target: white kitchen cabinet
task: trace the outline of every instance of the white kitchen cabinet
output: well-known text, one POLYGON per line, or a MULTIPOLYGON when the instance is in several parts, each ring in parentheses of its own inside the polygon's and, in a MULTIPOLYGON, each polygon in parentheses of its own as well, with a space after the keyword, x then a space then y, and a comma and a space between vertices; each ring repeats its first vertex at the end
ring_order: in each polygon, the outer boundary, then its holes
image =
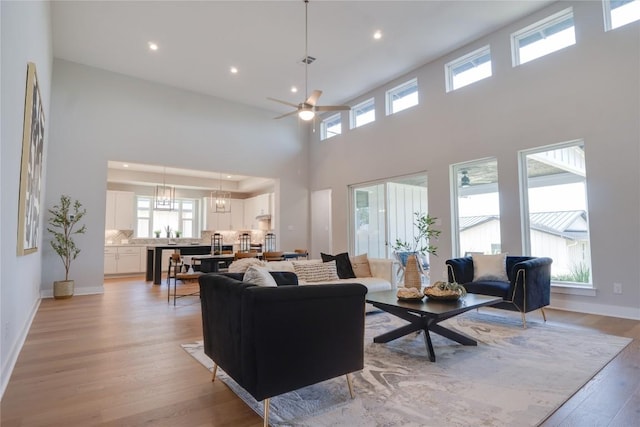
POLYGON ((205 229, 210 230, 235 230, 243 228, 244 224, 244 207, 243 200, 237 199, 231 199, 231 212, 225 213, 217 213, 212 211, 211 204, 211 199, 207 197, 204 198, 206 223, 205 229))
POLYGON ((146 266, 142 261, 142 252, 140 246, 115 246, 113 247, 105 247, 104 252, 104 274, 116 274, 139 273, 143 271, 146 266))
POLYGON ((105 229, 110 230, 134 230, 134 221, 135 195, 133 192, 117 191, 108 190, 106 200, 105 229))
POLYGON ((236 230, 244 228, 244 204, 243 200, 237 199, 231 199, 231 213, 230 230, 236 230))

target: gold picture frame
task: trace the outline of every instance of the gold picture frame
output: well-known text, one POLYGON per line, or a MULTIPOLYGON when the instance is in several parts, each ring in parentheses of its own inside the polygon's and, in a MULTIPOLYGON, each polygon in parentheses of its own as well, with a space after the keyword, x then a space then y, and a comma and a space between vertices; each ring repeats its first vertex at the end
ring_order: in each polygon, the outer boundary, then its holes
POLYGON ((43 159, 45 119, 43 106, 36 71, 35 63, 28 62, 27 67, 27 73, 22 150, 19 197, 17 255, 25 255, 36 252, 39 236, 41 208, 40 201, 43 159))

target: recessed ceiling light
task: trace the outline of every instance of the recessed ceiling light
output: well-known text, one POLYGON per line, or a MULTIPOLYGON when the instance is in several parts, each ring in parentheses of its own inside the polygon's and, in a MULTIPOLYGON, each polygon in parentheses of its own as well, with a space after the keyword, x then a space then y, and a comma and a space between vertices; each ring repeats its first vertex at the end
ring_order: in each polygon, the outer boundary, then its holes
POLYGON ((232 175, 227 175, 226 177, 227 179, 231 179, 232 177, 232 175))
POLYGON ((373 35, 373 38, 377 40, 381 39, 382 37, 382 32, 380 30, 376 30, 373 35))
POLYGON ((158 49, 158 45, 154 42, 149 41, 148 44, 149 49, 153 51, 157 51, 158 49))
POLYGON ((292 86, 290 90, 291 90, 292 93, 297 93, 298 90, 296 86, 292 86))
POLYGON ((128 168, 130 166, 127 164, 123 164, 124 169, 125 168, 128 168))
POLYGON ((233 74, 237 74, 238 73, 238 69, 234 66, 231 66, 230 68, 230 72, 233 74))

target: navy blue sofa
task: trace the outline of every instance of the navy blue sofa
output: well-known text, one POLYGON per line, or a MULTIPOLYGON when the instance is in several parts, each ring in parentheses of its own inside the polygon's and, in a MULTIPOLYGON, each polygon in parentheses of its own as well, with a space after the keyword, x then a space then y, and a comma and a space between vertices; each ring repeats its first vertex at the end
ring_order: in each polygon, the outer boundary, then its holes
POLYGON ((521 312, 523 325, 527 327, 525 314, 536 309, 540 309, 546 322, 546 316, 542 308, 550 304, 551 263, 553 259, 545 257, 506 256, 506 268, 509 281, 474 281, 474 267, 472 257, 454 258, 446 261, 449 282, 456 282, 464 286, 468 292, 493 296, 502 297, 504 301, 492 307, 521 312))

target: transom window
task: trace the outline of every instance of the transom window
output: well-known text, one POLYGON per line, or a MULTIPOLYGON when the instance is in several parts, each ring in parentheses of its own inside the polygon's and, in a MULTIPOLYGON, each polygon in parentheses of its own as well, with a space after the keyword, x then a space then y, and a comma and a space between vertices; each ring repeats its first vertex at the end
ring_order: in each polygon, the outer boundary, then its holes
POLYGON ((386 92, 386 112, 388 116, 414 106, 419 104, 418 93, 418 87, 417 78, 413 79, 386 92))
POLYGON ((356 128, 375 121, 375 106, 374 98, 369 99, 351 108, 351 129, 356 128))
POLYGON ((513 66, 520 65, 576 43, 574 21, 572 8, 568 8, 533 24, 517 32, 512 34, 513 66))
POLYGON ((490 46, 485 46, 462 57, 450 62, 445 65, 446 87, 447 92, 455 90, 488 77, 492 76, 492 68, 490 46))
POLYGON ((176 237, 176 231, 181 232, 181 237, 188 238, 197 237, 197 229, 199 221, 198 208, 199 201, 194 199, 175 199, 173 206, 173 210, 152 210, 153 198, 148 196, 138 196, 136 204, 136 237, 141 238, 146 238, 155 237, 155 231, 160 231, 160 237, 166 237, 166 230, 168 226, 171 231, 171 237, 176 237))
POLYGON ((341 113, 337 113, 322 120, 321 125, 321 140, 324 140, 340 134, 341 134, 341 113))
POLYGON ((605 31, 608 31, 626 25, 626 24, 640 20, 640 0, 603 0, 605 27, 605 31))

